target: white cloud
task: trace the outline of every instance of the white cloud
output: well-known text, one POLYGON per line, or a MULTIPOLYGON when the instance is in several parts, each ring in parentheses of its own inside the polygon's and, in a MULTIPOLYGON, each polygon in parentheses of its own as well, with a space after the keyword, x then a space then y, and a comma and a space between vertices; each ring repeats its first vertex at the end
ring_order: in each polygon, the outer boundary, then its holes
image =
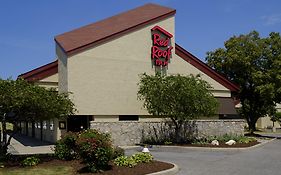
POLYGON ((280 23, 281 23, 281 14, 271 14, 273 15, 262 16, 261 18, 264 22, 265 25, 274 25, 280 23))

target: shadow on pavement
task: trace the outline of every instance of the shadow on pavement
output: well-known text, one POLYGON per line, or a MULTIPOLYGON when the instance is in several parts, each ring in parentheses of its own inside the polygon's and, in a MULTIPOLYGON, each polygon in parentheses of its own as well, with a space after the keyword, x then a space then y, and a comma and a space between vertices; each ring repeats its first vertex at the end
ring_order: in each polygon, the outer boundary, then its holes
POLYGON ((272 138, 281 139, 281 133, 258 133, 260 134, 253 133, 255 134, 246 133, 245 136, 259 137, 262 138, 272 138))
POLYGON ((34 138, 24 135, 20 134, 17 134, 12 137, 23 145, 26 146, 34 147, 39 146, 44 146, 53 145, 53 143, 45 141, 42 141, 38 139, 34 138))

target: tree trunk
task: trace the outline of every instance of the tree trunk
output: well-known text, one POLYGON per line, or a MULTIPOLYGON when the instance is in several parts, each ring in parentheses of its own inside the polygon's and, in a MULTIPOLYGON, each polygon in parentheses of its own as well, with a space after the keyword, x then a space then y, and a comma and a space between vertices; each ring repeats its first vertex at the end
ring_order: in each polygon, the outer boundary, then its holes
POLYGON ((249 130, 251 135, 255 134, 254 133, 255 130, 256 132, 256 128, 255 123, 250 123, 249 126, 249 130))
POLYGON ((253 116, 254 119, 250 118, 250 120, 248 122, 250 134, 253 135, 256 130, 256 126, 257 118, 256 120, 253 116))
POLYGON ((5 144, 6 144, 7 140, 7 136, 6 123, 6 114, 4 114, 2 121, 2 128, 3 136, 2 143, 5 144))
POLYGON ((41 125, 40 130, 40 140, 43 141, 43 123, 40 119, 40 127, 41 125))
POLYGON ((0 161, 5 159, 5 158, 7 154, 7 148, 8 150, 7 143, 7 138, 6 123, 6 114, 4 114, 1 122, 2 124, 2 135, 3 133, 2 139, 0 143, 0 161))
POLYGON ((8 147, 6 145, 2 145, 2 142, 0 145, 0 162, 3 162, 6 158, 8 147))
POLYGON ((35 121, 33 121, 31 122, 32 126, 32 137, 35 138, 35 121))
POLYGON ((176 118, 171 117, 172 122, 173 122, 175 127, 174 130, 175 134, 174 132, 174 137, 173 142, 180 143, 180 132, 181 126, 179 122, 176 118))
POLYGON ((177 125, 175 128, 175 141, 176 143, 180 143, 180 129, 177 125))
MULTIPOLYGON (((18 131, 18 127, 14 122, 13 124, 13 132, 9 134, 9 139, 7 136, 7 131, 5 131, 5 137, 3 135, 3 140, 0 143, 1 143, 0 146, 0 161, 5 159, 7 155, 8 151, 8 147, 10 144, 11 140, 13 137, 18 131), (4 139, 5 138, 5 141, 4 139)), ((6 122, 1 121, 3 122, 2 125, 3 125, 4 122, 5 127, 6 126, 6 122)), ((4 128, 6 129, 6 127, 4 128)), ((4 133, 4 130, 3 131, 4 133)))

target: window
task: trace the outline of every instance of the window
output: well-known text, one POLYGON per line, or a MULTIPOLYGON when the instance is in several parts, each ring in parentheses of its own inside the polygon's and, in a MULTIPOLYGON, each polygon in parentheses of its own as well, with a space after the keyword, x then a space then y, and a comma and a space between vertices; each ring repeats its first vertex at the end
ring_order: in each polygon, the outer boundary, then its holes
POLYGON ((54 129, 54 120, 50 120, 49 123, 49 128, 52 132, 54 129))
POLYGON ((138 121, 139 120, 139 116, 135 115, 120 115, 119 117, 119 121, 138 121))
POLYGON ((46 130, 47 128, 47 121, 43 121, 43 129, 46 130))
POLYGON ((41 123, 39 122, 38 121, 37 125, 40 130, 41 128, 41 123))

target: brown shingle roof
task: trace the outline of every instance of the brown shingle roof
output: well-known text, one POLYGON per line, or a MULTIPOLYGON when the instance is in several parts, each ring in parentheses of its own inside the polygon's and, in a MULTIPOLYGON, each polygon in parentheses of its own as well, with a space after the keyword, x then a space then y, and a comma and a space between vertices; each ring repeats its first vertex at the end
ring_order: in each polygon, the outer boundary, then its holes
POLYGON ((145 26, 145 25, 150 24, 174 15, 177 10, 154 4, 147 4, 142 6, 120 14, 89 25, 64 33, 55 37, 55 40, 64 51, 68 55, 72 55, 93 46, 127 33, 145 26))
POLYGON ((56 60, 52 62, 37 68, 22 74, 18 76, 18 78, 22 78, 26 80, 31 82, 36 81, 43 79, 47 77, 55 74, 58 73, 58 60, 56 60))

